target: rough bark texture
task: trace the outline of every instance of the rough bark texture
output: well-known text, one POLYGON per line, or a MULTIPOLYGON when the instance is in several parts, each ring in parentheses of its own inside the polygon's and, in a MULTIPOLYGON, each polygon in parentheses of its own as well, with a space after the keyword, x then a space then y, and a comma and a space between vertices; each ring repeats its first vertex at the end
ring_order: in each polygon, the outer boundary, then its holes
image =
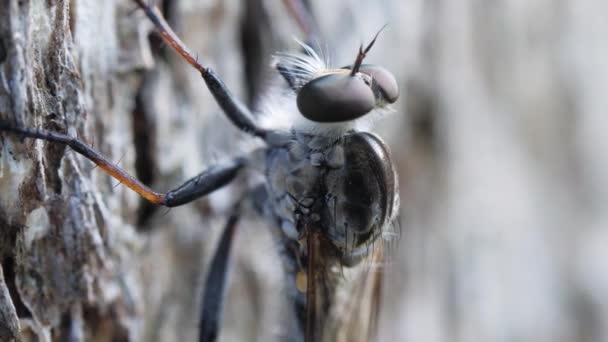
MULTIPOLYGON (((599 341, 608 339, 607 253, 608 231, 608 144, 605 139, 608 78, 606 1, 449 0, 323 1, 311 1, 333 59, 339 65, 351 63, 360 41, 369 39, 386 21, 390 25, 371 52, 368 61, 385 66, 397 75, 403 92, 395 114, 380 123, 378 131, 387 137, 399 166, 402 202, 402 233, 398 252, 387 264, 379 340, 448 341, 599 341)), ((0 135, 0 341, 191 341, 196 335, 200 281, 215 245, 225 213, 240 184, 205 199, 162 215, 77 155, 58 145, 0 135)), ((28 127, 39 127, 80 137, 156 189, 167 190, 217 160, 238 151, 240 134, 223 118, 199 76, 154 39, 148 43, 149 24, 127 0, 0 0, 0 117, 28 127)), ((205 65, 213 66, 238 96, 252 103, 263 91, 270 53, 295 47, 291 37, 300 34, 278 0, 185 0, 162 4, 172 24, 205 65)), ((236 255, 221 340, 272 340, 286 330, 277 318, 282 294, 280 266, 265 225, 248 216, 237 237, 236 255)))

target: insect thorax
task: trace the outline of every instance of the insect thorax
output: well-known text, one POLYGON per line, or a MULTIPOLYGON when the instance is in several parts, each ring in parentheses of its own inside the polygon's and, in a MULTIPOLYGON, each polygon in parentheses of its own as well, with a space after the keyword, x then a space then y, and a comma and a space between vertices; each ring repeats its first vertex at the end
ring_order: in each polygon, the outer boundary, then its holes
POLYGON ((367 254, 369 244, 381 235, 383 227, 392 220, 397 194, 397 186, 394 169, 387 148, 380 138, 370 133, 358 132, 350 132, 338 138, 300 133, 293 133, 293 141, 286 147, 269 149, 266 162, 267 187, 271 209, 281 225, 283 233, 289 238, 295 240, 303 238, 310 229, 318 229, 329 239, 341 258, 343 264, 354 264, 367 254))

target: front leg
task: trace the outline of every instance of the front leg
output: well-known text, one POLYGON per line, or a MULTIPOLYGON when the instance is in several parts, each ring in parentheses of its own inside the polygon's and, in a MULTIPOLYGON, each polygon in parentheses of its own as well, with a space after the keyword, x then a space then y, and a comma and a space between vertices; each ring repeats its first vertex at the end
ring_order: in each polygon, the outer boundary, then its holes
POLYGON ((0 121, 0 132, 5 132, 15 134, 19 136, 37 139, 63 144, 68 146, 97 165, 106 173, 137 193, 145 199, 152 203, 169 207, 179 206, 188 203, 204 196, 226 185, 236 177, 238 173, 246 164, 246 159, 238 158, 227 164, 214 166, 189 180, 180 186, 164 194, 154 191, 124 170, 110 161, 100 153, 80 140, 63 134, 44 130, 37 130, 13 126, 4 121, 0 121))
POLYGON ((175 50, 183 59, 197 70, 202 76, 208 88, 227 117, 237 128, 248 133, 266 139, 267 131, 256 124, 250 111, 242 102, 231 93, 217 74, 210 68, 202 66, 165 20, 159 10, 154 6, 149 5, 143 0, 134 0, 144 11, 147 16, 154 25, 165 43, 175 50))

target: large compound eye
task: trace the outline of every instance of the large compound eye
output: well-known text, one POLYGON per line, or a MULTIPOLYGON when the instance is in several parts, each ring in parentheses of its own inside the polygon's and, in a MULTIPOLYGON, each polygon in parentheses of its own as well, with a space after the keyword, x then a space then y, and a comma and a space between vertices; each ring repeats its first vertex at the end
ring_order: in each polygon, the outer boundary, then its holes
MULTIPOLYGON (((359 70, 359 72, 366 74, 372 77, 374 81, 373 87, 377 87, 386 101, 390 103, 394 103, 398 99, 399 95, 399 90, 397 82, 394 76, 386 69, 380 66, 375 65, 371 64, 362 64, 359 70)), ((352 69, 351 65, 344 67, 344 69, 352 69)))
POLYGON ((353 120, 362 116, 371 111, 375 105, 375 98, 372 90, 363 78, 345 73, 337 73, 319 77, 309 82, 300 89, 297 98, 297 103, 299 111, 307 118, 312 121, 329 123, 353 120))

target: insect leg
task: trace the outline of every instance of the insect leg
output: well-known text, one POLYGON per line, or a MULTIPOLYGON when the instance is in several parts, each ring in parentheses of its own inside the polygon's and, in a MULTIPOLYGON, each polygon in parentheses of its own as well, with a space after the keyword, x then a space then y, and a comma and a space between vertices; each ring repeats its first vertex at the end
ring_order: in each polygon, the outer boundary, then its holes
POLYGON ((320 33, 318 25, 310 9, 310 3, 305 0, 282 0, 289 13, 293 17, 300 29, 304 34, 306 38, 306 43, 310 45, 319 40, 320 33))
POLYGON ((246 162, 245 158, 238 158, 226 164, 212 166, 198 175, 188 180, 180 186, 166 193, 164 206, 172 207, 182 205, 204 196, 226 185, 235 178, 239 171, 245 166, 246 162))
MULTIPOLYGON (((298 26, 305 37, 304 42, 317 53, 321 56, 324 56, 320 42, 320 29, 316 20, 312 12, 310 1, 306 0, 283 0, 283 3, 289 14, 298 26)), ((298 76, 294 74, 293 66, 287 66, 280 62, 274 66, 285 80, 292 90, 296 91, 302 86, 299 83, 298 76)), ((308 54, 307 48, 302 48, 301 52, 308 54)))
POLYGON ((265 138, 267 133, 264 129, 258 127, 253 118, 249 109, 231 93, 221 79, 211 68, 205 67, 199 63, 197 58, 194 57, 187 47, 181 40, 164 19, 161 13, 157 8, 146 3, 145 0, 134 0, 152 22, 160 34, 163 40, 179 54, 183 59, 200 72, 204 80, 216 101, 230 121, 239 129, 258 137, 265 138))
POLYGON ((190 202, 224 186, 236 177, 239 170, 245 166, 245 159, 238 158, 229 163, 212 167, 165 194, 159 193, 154 191, 137 179, 110 161, 100 153, 80 140, 67 135, 49 131, 17 127, 0 120, 0 130, 26 137, 64 144, 93 162, 109 175, 128 187, 150 202, 159 205, 174 207, 190 202))
POLYGON ((82 155, 93 162, 109 175, 125 185, 152 203, 160 205, 164 204, 165 199, 163 195, 154 191, 130 175, 124 170, 120 168, 110 161, 100 153, 90 147, 80 140, 67 135, 49 131, 25 128, 13 126, 3 121, 0 121, 0 131, 4 131, 16 134, 20 136, 38 139, 59 143, 69 146, 72 150, 82 155))
POLYGON ((237 204, 229 218, 223 232, 218 246, 213 257, 208 274, 205 281, 205 285, 202 297, 202 304, 200 321, 199 326, 199 342, 211 342, 215 341, 218 335, 220 323, 222 318, 223 308, 222 304, 225 296, 227 277, 228 265, 230 257, 230 253, 238 221, 240 217, 239 205, 237 204))

